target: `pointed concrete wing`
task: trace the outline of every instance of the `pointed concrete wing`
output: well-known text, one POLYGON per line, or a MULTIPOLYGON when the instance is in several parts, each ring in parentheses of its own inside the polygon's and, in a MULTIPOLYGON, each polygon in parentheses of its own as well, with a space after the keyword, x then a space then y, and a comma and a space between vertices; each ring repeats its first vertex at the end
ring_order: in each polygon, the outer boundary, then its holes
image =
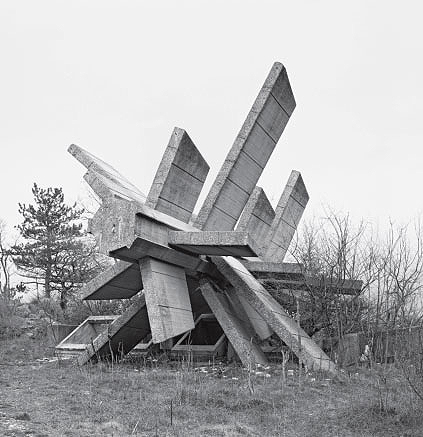
POLYGON ((80 291, 83 300, 100 300, 123 299, 129 299, 142 290, 142 285, 141 276, 138 265, 123 261, 118 261, 118 262, 88 282, 80 291))
POLYGON ((204 230, 232 230, 237 222, 245 205, 248 200, 295 107, 295 102, 286 71, 283 65, 275 62, 239 133, 197 217, 196 226, 204 230))
POLYGON ((78 357, 78 364, 82 365, 91 360, 95 360, 113 355, 115 358, 119 358, 130 351, 150 333, 149 321, 145 304, 145 297, 142 295, 137 297, 135 301, 123 314, 118 317, 91 343, 87 344, 86 350, 78 357))
POLYGON ((306 334, 269 293, 251 274, 239 261, 231 257, 212 257, 212 261, 239 294, 243 296, 256 311, 260 313, 270 327, 289 348, 310 368, 316 370, 324 370, 332 373, 336 373, 336 368, 334 364, 316 343, 306 334))
POLYGON ((184 129, 175 128, 172 134, 156 174, 154 180, 147 198, 146 205, 188 223, 190 219, 199 195, 210 168, 184 129))
POLYGON ((278 262, 283 262, 284 259, 303 213, 309 199, 309 196, 300 173, 293 169, 277 206, 275 217, 267 236, 265 247, 265 252, 262 258, 267 261, 278 262))
POLYGON ((240 312, 240 306, 234 306, 226 294, 215 290, 214 286, 205 278, 200 280, 200 286, 202 294, 229 340, 241 361, 245 367, 256 364, 266 364, 267 360, 254 338, 254 331, 249 322, 247 317, 240 312))
POLYGON ((189 293, 184 269, 152 258, 147 257, 140 260, 140 267, 151 330, 153 343, 159 343, 195 328, 194 321, 189 297, 189 293))
POLYGON ((269 230, 274 219, 275 213, 264 191, 261 187, 256 186, 247 203, 238 222, 236 230, 246 232, 252 237, 252 239, 261 245, 266 238, 269 230))
POLYGON ((91 174, 91 178, 99 182, 96 184, 90 184, 92 188, 101 199, 105 201, 105 197, 115 196, 130 200, 136 201, 140 203, 144 203, 147 197, 134 185, 125 178, 111 166, 82 148, 73 144, 68 148, 68 152, 72 155, 83 165, 87 168, 88 172, 86 176, 85 178, 89 184, 90 182, 87 178, 88 174, 91 174))

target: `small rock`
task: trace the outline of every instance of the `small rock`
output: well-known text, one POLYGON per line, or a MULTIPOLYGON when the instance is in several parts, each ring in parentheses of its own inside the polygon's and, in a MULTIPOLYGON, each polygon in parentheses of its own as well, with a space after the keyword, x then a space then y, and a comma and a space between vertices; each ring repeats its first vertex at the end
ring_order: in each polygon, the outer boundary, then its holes
POLYGON ((15 418, 17 420, 29 421, 30 419, 30 418, 29 414, 25 412, 25 413, 18 414, 15 418))

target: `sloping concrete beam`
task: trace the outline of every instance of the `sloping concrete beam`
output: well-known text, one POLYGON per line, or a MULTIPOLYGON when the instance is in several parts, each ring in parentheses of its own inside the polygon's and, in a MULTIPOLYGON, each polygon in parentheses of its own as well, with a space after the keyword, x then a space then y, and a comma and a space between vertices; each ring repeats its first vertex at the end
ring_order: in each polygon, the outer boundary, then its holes
POLYGON ((150 327, 145 304, 145 298, 143 294, 135 298, 135 302, 120 316, 115 319, 91 344, 87 344, 86 348, 78 357, 77 361, 80 366, 92 360, 95 361, 100 358, 105 358, 110 357, 114 359, 118 359, 130 351, 150 333, 150 327))
POLYGON ((212 261, 239 294, 243 296, 256 311, 260 313, 270 327, 291 350, 310 368, 317 370, 324 370, 334 374, 336 373, 336 368, 334 364, 315 342, 308 336, 264 288, 239 261, 231 257, 212 257, 212 261))
POLYGON ((196 226, 203 230, 233 230, 261 174, 295 107, 295 101, 285 68, 281 63, 275 63, 272 68, 251 109, 225 161, 212 186, 196 220, 196 226))
POLYGON ((146 205, 150 207, 188 223, 190 219, 203 185, 206 179, 209 169, 208 165, 184 129, 175 128, 172 134, 154 179, 149 193, 147 197, 146 205))
POLYGON ((243 365, 247 367, 256 364, 267 364, 267 359, 256 342, 254 335, 254 329, 249 323, 248 319, 239 312, 239 308, 234 307, 227 295, 221 292, 217 292, 212 284, 205 277, 199 281, 201 290, 204 297, 241 361, 243 365))
POLYGON ((80 291, 82 299, 87 300, 99 300, 122 299, 127 299, 132 297, 142 289, 141 275, 137 264, 135 264, 123 261, 118 261, 118 262, 88 282, 80 291))

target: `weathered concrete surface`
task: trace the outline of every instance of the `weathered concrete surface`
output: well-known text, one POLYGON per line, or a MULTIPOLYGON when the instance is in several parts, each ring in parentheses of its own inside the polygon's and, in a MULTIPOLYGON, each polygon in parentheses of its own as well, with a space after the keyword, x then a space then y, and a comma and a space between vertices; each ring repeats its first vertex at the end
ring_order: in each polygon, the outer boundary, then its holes
MULTIPOLYGON (((72 155, 104 184, 104 186, 108 188, 111 194, 123 198, 136 201, 141 203, 145 203, 146 197, 138 188, 125 178, 111 166, 82 148, 74 144, 68 147, 68 152, 72 155)), ((103 190, 97 193, 101 199, 105 194, 103 190)), ((94 187, 92 188, 96 191, 94 187)))
POLYGON ((135 264, 123 261, 119 261, 91 280, 79 291, 83 300, 99 300, 122 299, 130 298, 142 290, 142 284, 140 272, 137 264, 135 264))
POLYGON ((145 298, 143 294, 135 298, 135 302, 120 316, 113 320, 105 330, 94 339, 78 357, 78 364, 82 365, 91 360, 95 360, 108 357, 115 359, 119 358, 130 351, 150 333, 149 321, 145 304, 145 298))
POLYGON ((207 255, 245 257, 255 257, 260 253, 257 242, 246 232, 230 231, 211 231, 195 232, 169 231, 169 245, 198 255, 207 255))
POLYGON ((153 343, 159 343, 190 330, 194 328, 194 322, 186 279, 185 273, 184 269, 152 258, 147 257, 140 260, 140 268, 144 286, 144 290, 151 330, 153 343))
POLYGON ((240 314, 240 308, 234 306, 227 295, 221 292, 217 292, 212 284, 204 277, 200 282, 201 291, 204 297, 212 311, 244 366, 250 366, 256 364, 267 364, 267 359, 256 342, 254 330, 250 324, 248 318, 244 315, 240 314))
POLYGON ((336 368, 334 364, 321 349, 297 324, 273 298, 266 290, 239 261, 231 257, 212 257, 212 261, 220 271, 240 295, 242 295, 257 312, 262 315, 271 328, 299 358, 310 368, 317 370, 324 370, 332 373, 336 373, 336 368))
POLYGON ((175 128, 172 134, 154 179, 149 193, 147 197, 146 205, 188 223, 190 219, 203 185, 206 179, 209 169, 208 165, 184 129, 175 128))
POLYGON ((270 229, 267 235, 265 247, 266 247, 265 253, 262 258, 266 261, 279 262, 283 262, 284 259, 303 213, 309 199, 308 194, 300 173, 297 171, 293 170, 289 178, 285 188, 279 201, 275 212, 275 216, 270 229))
POLYGON ((262 341, 270 337, 273 333, 273 332, 265 320, 251 304, 245 299, 243 295, 239 294, 233 289, 228 293, 232 298, 233 301, 236 296, 243 308, 255 332, 262 341))
POLYGON ((265 193, 261 187, 256 186, 247 203, 242 213, 235 230, 249 233, 252 238, 262 246, 262 245, 265 240, 272 223, 275 216, 275 213, 265 193))
POLYGON ((261 174, 295 107, 295 101, 284 65, 275 62, 241 129, 200 211, 196 221, 196 227, 205 230, 233 230, 261 174))

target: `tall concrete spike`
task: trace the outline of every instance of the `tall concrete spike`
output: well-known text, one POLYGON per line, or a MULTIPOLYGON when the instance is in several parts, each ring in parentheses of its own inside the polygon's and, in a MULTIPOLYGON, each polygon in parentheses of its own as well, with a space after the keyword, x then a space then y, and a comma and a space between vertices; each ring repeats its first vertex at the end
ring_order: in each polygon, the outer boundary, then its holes
POLYGON ((147 198, 146 205, 188 223, 190 219, 203 185, 206 179, 209 169, 208 165, 198 150, 185 130, 176 127, 172 134, 156 174, 154 180, 147 198))
POLYGON ((298 171, 293 170, 279 201, 275 212, 275 216, 270 229, 267 235, 264 254, 262 258, 267 261, 279 262, 283 262, 284 259, 301 218, 308 201, 309 197, 301 175, 298 171))
POLYGON ((295 101, 285 68, 282 64, 276 62, 273 66, 250 111, 225 161, 212 186, 196 220, 196 226, 204 230, 233 230, 261 174, 295 107, 295 101))

